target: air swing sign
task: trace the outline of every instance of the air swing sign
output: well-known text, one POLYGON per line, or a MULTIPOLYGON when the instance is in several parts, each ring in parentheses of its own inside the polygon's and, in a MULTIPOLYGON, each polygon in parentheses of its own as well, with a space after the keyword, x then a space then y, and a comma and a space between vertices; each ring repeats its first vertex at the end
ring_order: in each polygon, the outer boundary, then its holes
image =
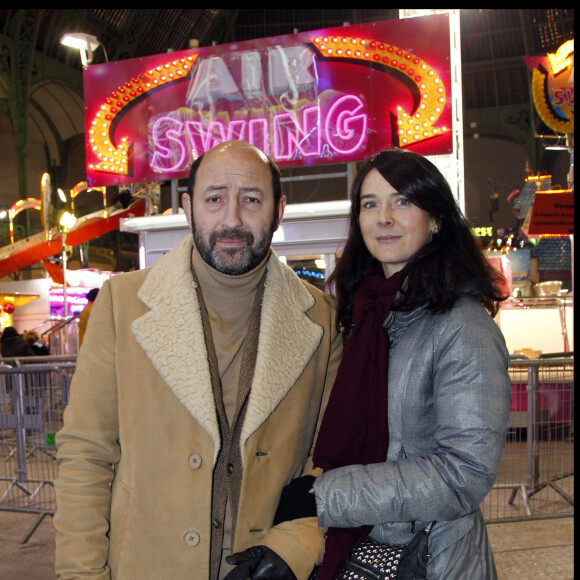
POLYGON ((449 24, 447 14, 348 26, 184 51, 84 67, 87 147, 87 181, 94 186, 185 177, 192 160, 219 142, 236 138, 253 143, 282 166, 345 162, 362 159, 378 151, 392 146, 407 147, 424 154, 444 154, 452 152, 449 24))

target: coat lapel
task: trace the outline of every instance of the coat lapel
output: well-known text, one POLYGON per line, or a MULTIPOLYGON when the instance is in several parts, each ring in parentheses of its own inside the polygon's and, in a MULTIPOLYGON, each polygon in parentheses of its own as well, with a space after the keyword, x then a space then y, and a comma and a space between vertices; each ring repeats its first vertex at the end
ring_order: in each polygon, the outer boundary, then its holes
POLYGON ((297 380, 319 346, 324 330, 305 313, 314 305, 314 299, 293 271, 281 262, 273 252, 267 267, 268 271, 262 308, 260 333, 256 365, 240 442, 242 447, 249 436, 267 419, 297 380))
POLYGON ((137 296, 151 309, 147 313, 133 322, 132 328, 135 336, 159 373, 181 402, 215 441, 216 455, 220 439, 200 311, 190 267, 190 259, 192 248, 192 237, 188 236, 172 250, 159 259, 151 269, 137 296))

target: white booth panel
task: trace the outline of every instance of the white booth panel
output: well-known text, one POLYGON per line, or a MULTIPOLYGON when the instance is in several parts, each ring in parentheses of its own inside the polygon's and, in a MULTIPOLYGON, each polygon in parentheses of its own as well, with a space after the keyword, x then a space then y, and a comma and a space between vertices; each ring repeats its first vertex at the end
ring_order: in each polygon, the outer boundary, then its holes
MULTIPOLYGON (((323 202, 315 204, 295 204, 287 206, 283 220, 272 241, 272 246, 278 255, 283 256, 310 254, 335 254, 341 251, 347 233, 350 202, 345 200, 336 202, 323 202)), ((139 257, 141 269, 152 266, 158 258, 171 249, 184 237, 190 233, 186 218, 183 213, 176 214, 133 218, 129 218, 121 221, 121 231, 130 232, 139 234, 139 257)))

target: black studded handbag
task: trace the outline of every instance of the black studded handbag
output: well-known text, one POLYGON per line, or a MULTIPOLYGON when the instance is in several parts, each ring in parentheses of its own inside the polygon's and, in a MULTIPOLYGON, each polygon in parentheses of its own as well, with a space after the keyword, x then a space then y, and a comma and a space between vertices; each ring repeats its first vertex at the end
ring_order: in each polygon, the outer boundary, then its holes
MULTIPOLYGON (((344 571, 335 580, 426 580, 426 567, 429 556, 428 545, 428 538, 434 522, 431 522, 427 527, 416 534, 408 545, 390 545, 381 543, 366 535, 352 550, 344 571)), ((317 576, 316 568, 308 580, 315 580, 317 576)))

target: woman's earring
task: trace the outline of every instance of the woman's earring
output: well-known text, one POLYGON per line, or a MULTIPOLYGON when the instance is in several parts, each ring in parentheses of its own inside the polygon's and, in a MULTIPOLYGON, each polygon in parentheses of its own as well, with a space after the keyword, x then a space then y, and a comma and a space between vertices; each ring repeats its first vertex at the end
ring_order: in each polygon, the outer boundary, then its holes
POLYGON ((432 231, 432 235, 437 235, 439 233, 439 229, 438 227, 434 227, 432 231))

